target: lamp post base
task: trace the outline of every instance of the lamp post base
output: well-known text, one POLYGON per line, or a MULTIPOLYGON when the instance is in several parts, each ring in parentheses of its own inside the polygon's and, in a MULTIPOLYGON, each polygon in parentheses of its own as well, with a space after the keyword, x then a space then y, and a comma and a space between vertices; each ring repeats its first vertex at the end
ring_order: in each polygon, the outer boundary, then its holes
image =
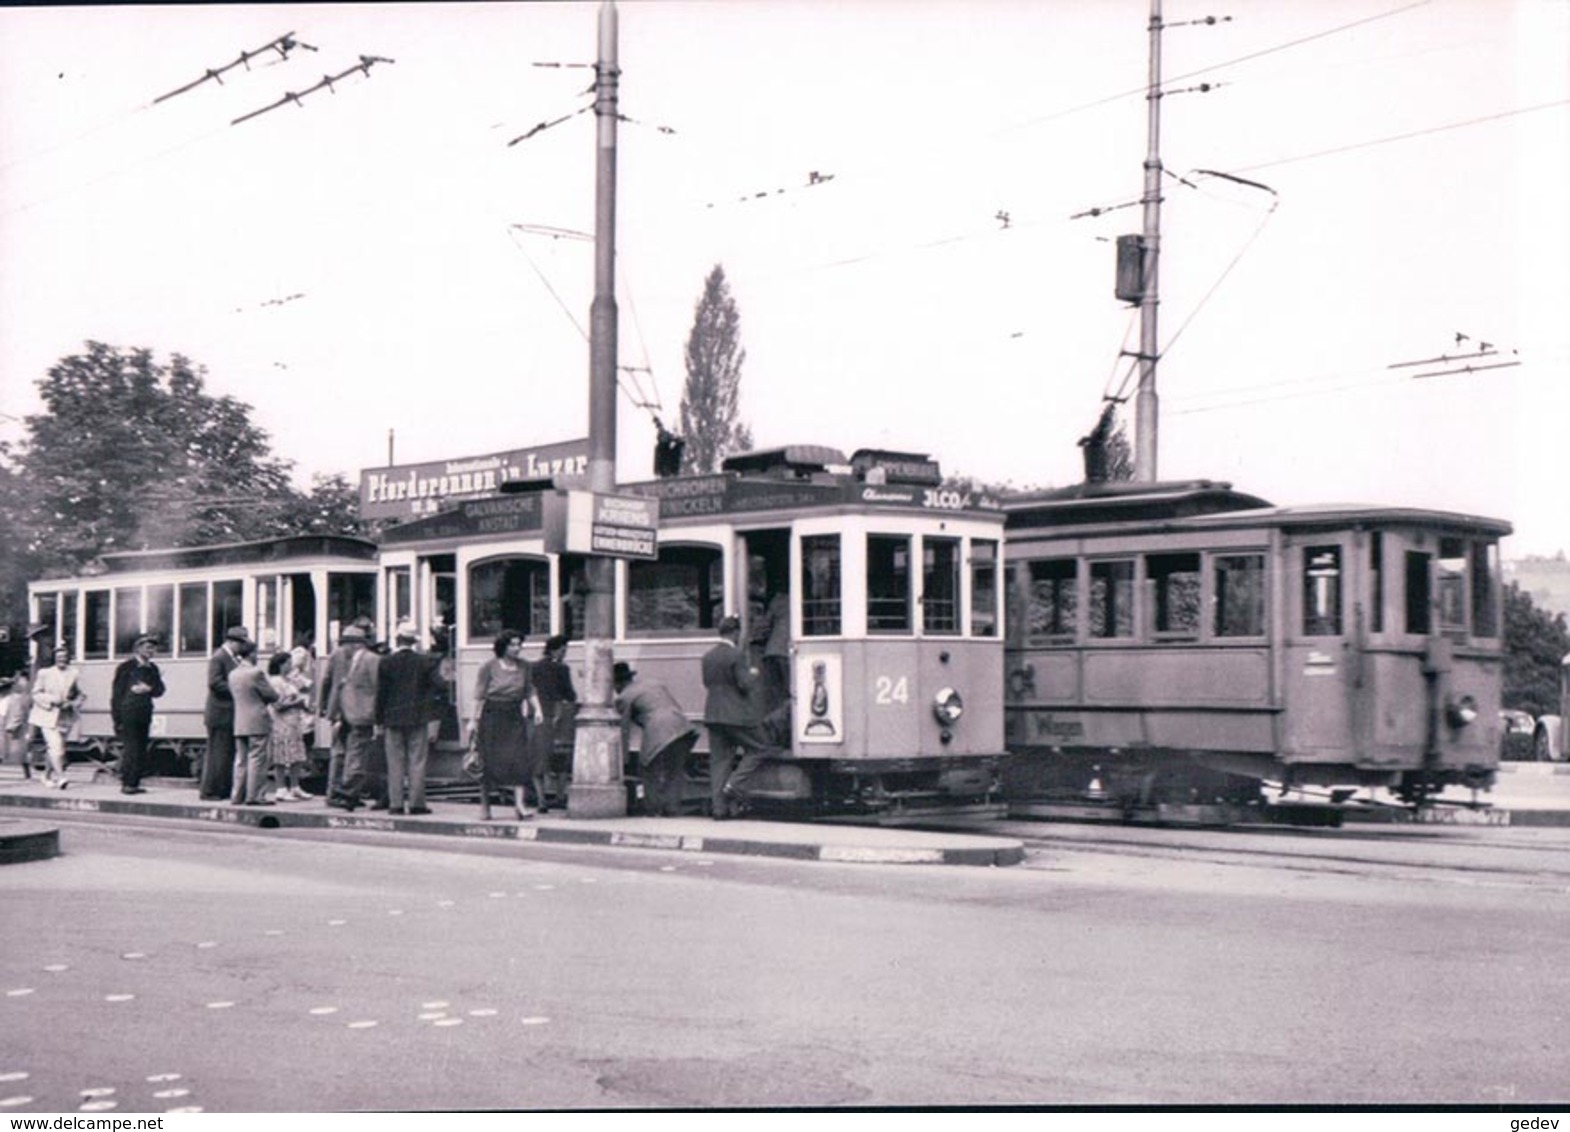
POLYGON ((583 818, 587 819, 623 817, 627 815, 626 787, 624 783, 600 784, 573 783, 569 786, 567 812, 568 818, 583 818))

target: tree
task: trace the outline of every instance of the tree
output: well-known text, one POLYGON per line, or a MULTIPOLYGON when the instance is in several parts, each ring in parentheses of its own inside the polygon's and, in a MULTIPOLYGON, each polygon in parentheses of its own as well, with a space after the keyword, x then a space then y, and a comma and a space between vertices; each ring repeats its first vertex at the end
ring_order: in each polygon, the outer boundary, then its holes
POLYGON ((1504 673, 1503 706, 1538 716, 1559 711, 1560 663, 1570 651, 1570 635, 1564 614, 1550 614, 1536 606, 1528 593, 1513 582, 1504 587, 1504 673))
POLYGON ((295 533, 347 533, 358 528, 342 476, 321 481, 306 495, 290 484, 291 463, 271 456, 267 433, 252 422, 248 405, 230 396, 214 397, 205 390, 205 371, 178 354, 160 365, 148 349, 123 349, 88 341, 85 352, 62 359, 37 383, 46 411, 26 418, 27 438, 9 461, 17 483, 27 486, 6 516, 20 535, 6 551, 28 576, 74 573, 103 552, 238 541, 295 533))
POLYGON ((739 421, 739 386, 745 355, 739 336, 740 318, 721 265, 716 264, 709 274, 695 309, 694 323, 686 345, 686 380, 680 408, 681 429, 685 442, 682 471, 703 473, 716 471, 726 456, 752 448, 751 430, 739 421))

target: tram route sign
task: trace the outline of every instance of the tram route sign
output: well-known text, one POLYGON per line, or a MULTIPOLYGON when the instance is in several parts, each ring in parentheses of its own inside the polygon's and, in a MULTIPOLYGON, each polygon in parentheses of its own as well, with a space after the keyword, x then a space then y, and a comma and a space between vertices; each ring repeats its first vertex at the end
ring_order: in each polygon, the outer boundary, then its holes
POLYGON ((553 553, 575 553, 655 561, 658 556, 658 531, 659 501, 650 497, 569 490, 548 493, 544 498, 544 528, 546 551, 553 553))

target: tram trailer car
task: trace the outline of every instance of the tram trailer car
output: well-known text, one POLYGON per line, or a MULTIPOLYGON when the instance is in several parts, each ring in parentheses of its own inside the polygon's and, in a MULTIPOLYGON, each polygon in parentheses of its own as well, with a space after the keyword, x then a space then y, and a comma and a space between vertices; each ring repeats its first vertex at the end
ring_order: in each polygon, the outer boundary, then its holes
MULTIPOLYGON (((70 753, 103 761, 118 756, 110 711, 113 670, 131 654, 136 638, 147 633, 159 639, 157 662, 167 687, 153 714, 150 755, 156 768, 164 773, 189 773, 205 751, 206 664, 230 627, 245 625, 258 645, 260 663, 265 665, 275 651, 309 643, 317 652, 318 682, 340 627, 376 611, 377 545, 365 539, 335 536, 296 536, 242 543, 104 554, 91 574, 32 582, 27 591, 44 665, 56 643, 69 645, 86 699, 80 728, 73 732, 70 753)), ((326 745, 325 728, 318 728, 317 746, 326 745)))
MULTIPOLYGON (((666 685, 691 719, 701 723, 705 699, 700 658, 720 640, 716 628, 726 614, 743 619, 743 645, 760 655, 769 607, 788 617, 791 645, 783 685, 768 681, 765 693, 777 749, 748 795, 760 812, 863 814, 887 821, 932 809, 1001 813, 1003 658, 1000 581, 1003 515, 997 502, 942 488, 938 465, 924 456, 864 450, 851 457, 820 446, 791 446, 732 457, 718 474, 674 477, 621 486, 618 494, 658 499, 658 558, 618 560, 615 569, 614 654, 645 678, 666 685)), ((567 660, 582 696, 586 557, 548 548, 543 491, 479 498, 383 532, 381 562, 385 617, 452 634, 459 712, 470 715, 476 678, 502 628, 524 632, 531 661, 551 633, 569 636, 567 660)), ((705 737, 689 767, 687 796, 694 810, 706 799, 705 737)), ((450 773, 456 753, 439 752, 433 773, 450 773)), ((566 786, 559 764, 552 791, 566 786)))
POLYGON ((1367 506, 1277 507, 1213 481, 1159 484, 1085 484, 1008 500, 1006 703, 1010 799, 1016 812, 1029 812, 1033 802, 1110 808, 1129 815, 1181 805, 1258 806, 1266 783, 1288 788, 1326 788, 1332 801, 1347 801, 1359 788, 1382 787, 1415 804, 1450 785, 1490 788, 1497 770, 1503 657, 1498 540, 1511 530, 1502 521, 1437 511, 1367 506))

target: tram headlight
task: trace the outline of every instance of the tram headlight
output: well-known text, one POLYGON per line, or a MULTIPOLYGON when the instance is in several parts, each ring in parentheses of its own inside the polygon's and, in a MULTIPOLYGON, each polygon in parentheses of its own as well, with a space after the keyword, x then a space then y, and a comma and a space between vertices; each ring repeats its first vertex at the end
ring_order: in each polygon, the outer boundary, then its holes
POLYGON ((1468 725, 1475 721, 1478 715, 1476 700, 1470 695, 1464 695, 1457 699, 1452 699, 1447 705, 1447 714, 1448 720, 1452 727, 1460 728, 1468 725))
POLYGON ((959 693, 951 687, 944 687, 936 693, 933 706, 934 714, 939 723, 948 726, 958 721, 964 710, 963 700, 959 693))

